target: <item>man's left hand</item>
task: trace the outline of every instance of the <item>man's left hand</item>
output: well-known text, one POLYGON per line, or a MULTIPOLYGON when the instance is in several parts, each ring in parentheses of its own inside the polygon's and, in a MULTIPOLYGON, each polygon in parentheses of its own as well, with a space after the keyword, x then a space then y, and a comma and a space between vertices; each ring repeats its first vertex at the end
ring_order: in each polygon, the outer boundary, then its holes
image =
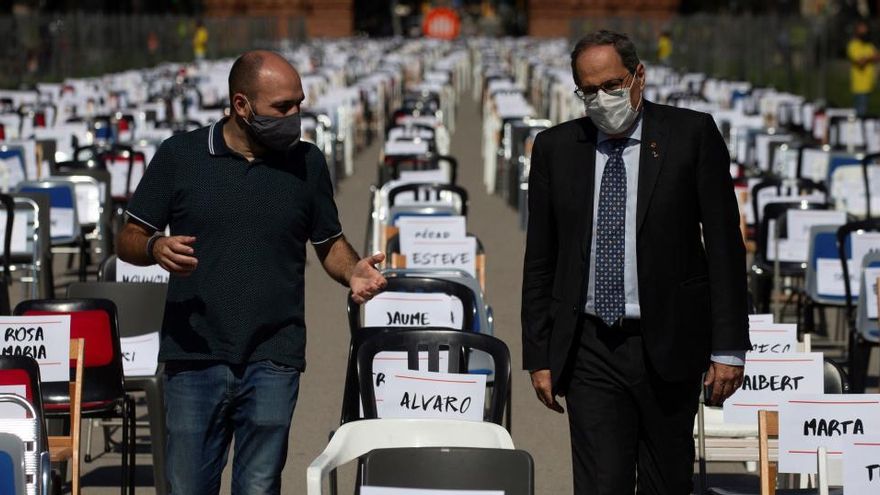
POLYGON ((719 406, 741 386, 743 379, 743 366, 734 366, 711 362, 710 366, 704 380, 704 386, 711 387, 711 397, 708 398, 708 404, 719 406))
POLYGON ((357 262, 354 268, 349 282, 349 286, 352 292, 352 299, 358 304, 363 304, 372 298, 386 287, 387 283, 385 277, 373 266, 385 261, 385 253, 378 252, 370 256, 363 258, 357 262))

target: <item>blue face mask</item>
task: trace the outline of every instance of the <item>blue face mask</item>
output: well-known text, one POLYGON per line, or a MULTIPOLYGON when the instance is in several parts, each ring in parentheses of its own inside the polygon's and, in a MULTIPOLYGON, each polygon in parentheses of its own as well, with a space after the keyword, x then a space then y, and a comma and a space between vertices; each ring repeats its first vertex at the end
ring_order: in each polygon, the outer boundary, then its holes
POLYGON ((299 143, 301 136, 301 117, 299 112, 291 115, 281 117, 263 116, 257 115, 253 110, 253 106, 248 102, 252 115, 250 121, 244 120, 255 140, 270 150, 278 152, 285 152, 293 148, 299 143))

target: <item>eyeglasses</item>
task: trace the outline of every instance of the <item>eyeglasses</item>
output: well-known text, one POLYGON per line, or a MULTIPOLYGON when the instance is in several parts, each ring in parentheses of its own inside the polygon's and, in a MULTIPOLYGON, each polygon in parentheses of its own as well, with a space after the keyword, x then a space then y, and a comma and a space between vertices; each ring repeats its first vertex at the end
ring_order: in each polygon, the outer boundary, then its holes
POLYGON ((611 94, 622 89, 624 87, 627 77, 632 75, 634 78, 634 74, 628 73, 622 77, 609 80, 598 86, 593 86, 579 87, 574 90, 574 94, 580 99, 585 102, 588 102, 595 98, 600 89, 607 94, 611 94))

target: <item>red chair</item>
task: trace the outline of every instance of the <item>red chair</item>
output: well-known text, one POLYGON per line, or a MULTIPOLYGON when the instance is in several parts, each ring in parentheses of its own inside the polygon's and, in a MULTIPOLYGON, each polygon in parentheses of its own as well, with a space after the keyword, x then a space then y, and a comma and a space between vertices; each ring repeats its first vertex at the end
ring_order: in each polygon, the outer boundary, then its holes
MULTIPOLYGON (((46 299, 22 301, 13 311, 14 315, 26 315, 30 316, 67 314, 71 316, 71 339, 80 338, 85 340, 84 366, 81 409, 83 418, 121 418, 123 423, 122 434, 122 493, 134 494, 134 478, 135 458, 134 435, 135 421, 134 400, 125 392, 116 305, 107 299, 70 299, 58 300, 46 299)), ((44 383, 42 389, 43 406, 47 418, 68 416, 70 412, 68 383, 44 383)))

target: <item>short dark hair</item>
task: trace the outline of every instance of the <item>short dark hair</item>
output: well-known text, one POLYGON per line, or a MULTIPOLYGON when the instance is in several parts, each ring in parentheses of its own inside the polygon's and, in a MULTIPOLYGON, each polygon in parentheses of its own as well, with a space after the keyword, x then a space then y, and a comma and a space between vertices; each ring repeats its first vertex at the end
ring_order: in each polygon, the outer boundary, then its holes
POLYGON ((590 47, 612 45, 620 57, 625 67, 631 74, 635 73, 636 69, 640 63, 635 46, 628 36, 625 34, 603 29, 589 34, 580 39, 576 44, 571 54, 571 64, 572 74, 575 82, 579 87, 580 83, 577 73, 576 62, 579 56, 590 47))
POLYGON ((260 70, 264 61, 263 55, 258 52, 246 52, 236 59, 231 68, 228 79, 230 104, 232 106, 232 98, 237 93, 241 93, 251 98, 253 97, 256 89, 256 81, 260 70))

